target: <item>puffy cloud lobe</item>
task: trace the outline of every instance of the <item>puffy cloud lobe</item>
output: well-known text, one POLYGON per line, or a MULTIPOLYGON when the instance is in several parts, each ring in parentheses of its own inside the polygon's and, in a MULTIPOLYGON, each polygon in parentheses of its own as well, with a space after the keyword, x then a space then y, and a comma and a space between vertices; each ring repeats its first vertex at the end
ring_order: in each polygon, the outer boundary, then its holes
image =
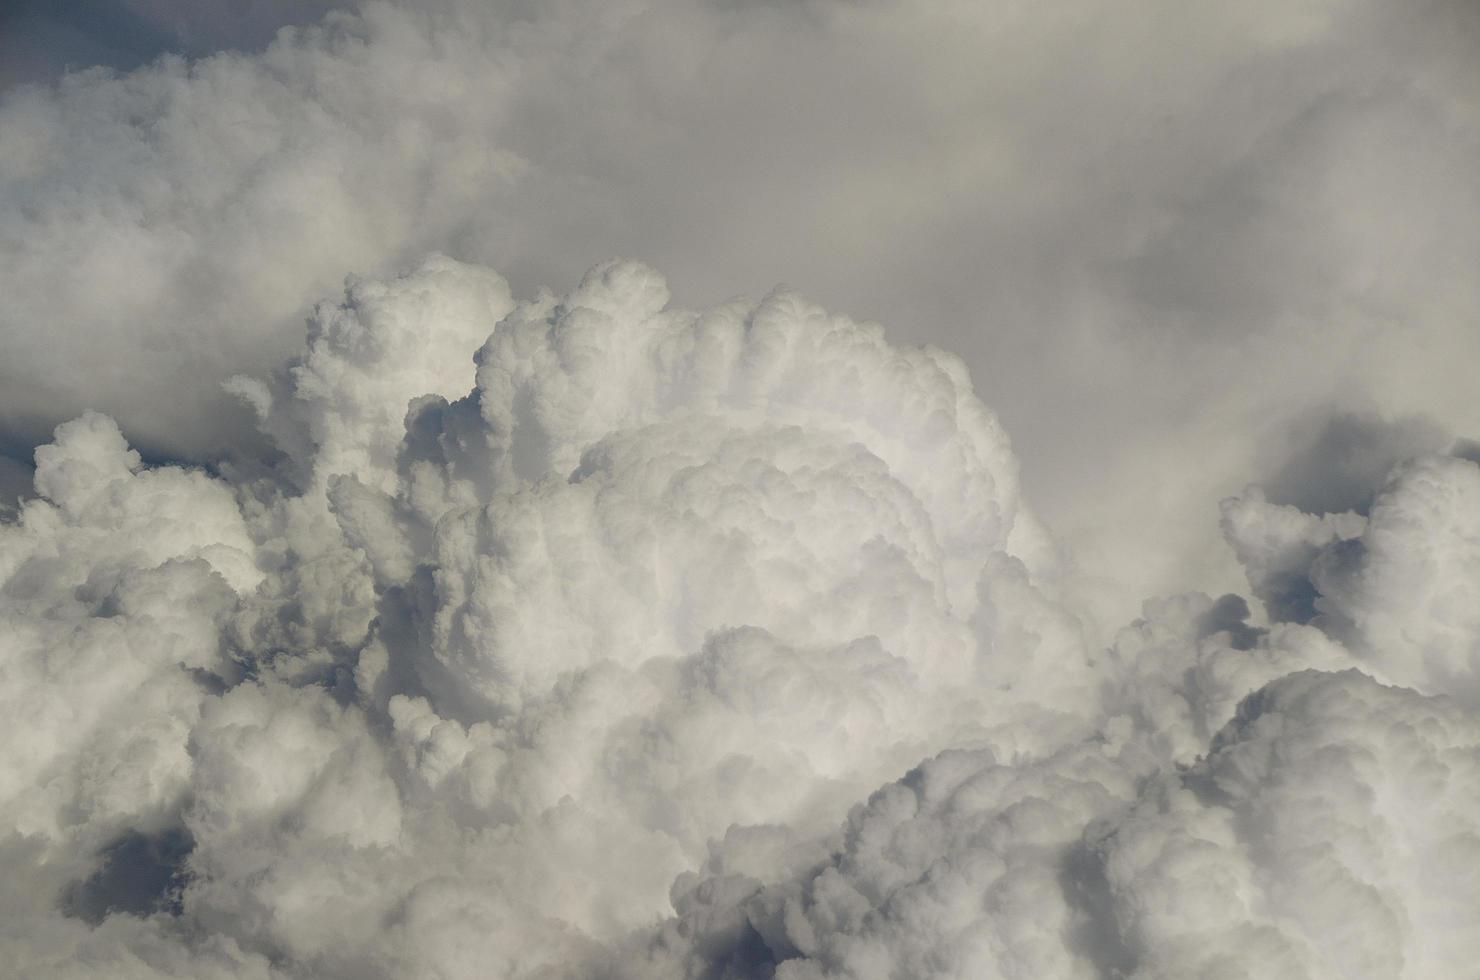
POLYGON ((405 431, 405 416, 409 403, 426 395, 455 397, 465 392, 473 381, 473 365, 469 352, 479 346, 513 305, 507 283, 494 271, 433 255, 410 272, 388 282, 350 277, 342 304, 320 303, 309 320, 306 351, 278 374, 272 386, 243 375, 232 378, 228 387, 249 403, 276 444, 291 455, 320 495, 331 475, 350 473, 382 490, 394 489, 396 454, 405 431))
POLYGON ((3 848, 6 959, 12 969, 35 976, 221 976, 266 976, 266 968, 225 940, 203 942, 199 956, 110 915, 92 935, 82 921, 57 917, 57 906, 95 923, 112 912, 147 913, 168 907, 181 840, 180 809, 191 791, 192 765, 188 742, 212 691, 241 677, 240 666, 229 657, 223 635, 240 599, 263 578, 254 561, 254 544, 230 487, 203 474, 171 467, 145 469, 108 418, 88 414, 58 428, 55 442, 37 451, 35 490, 14 521, 0 525, 0 734, 7 748, 0 776, 0 810, 9 833, 3 848))
POLYGON ((1249 693, 1290 672, 1305 668, 1340 670, 1353 665, 1351 653, 1315 627, 1278 623, 1266 630, 1249 625, 1250 607, 1240 596, 1226 595, 1215 601, 1199 593, 1147 601, 1143 617, 1121 631, 1106 655, 1104 701, 1106 735, 1133 753, 1148 753, 1147 765, 1190 764, 1206 751, 1209 740, 1232 718, 1240 701, 1249 693))
MULTIPOLYGON (((736 304, 698 314, 663 310, 669 292, 657 273, 628 262, 594 269, 571 296, 558 303, 552 298, 524 306, 494 334, 479 355, 479 408, 490 429, 497 484, 571 473, 588 447, 610 432, 638 428, 647 422, 700 414, 825 430, 863 444, 918 496, 938 528, 943 548, 960 548, 970 556, 1004 547, 1018 509, 1016 462, 997 421, 973 395, 964 364, 945 351, 892 348, 877 325, 860 325, 830 314, 790 292, 777 292, 752 309, 736 304)), ((973 582, 976 568, 964 568, 965 583, 948 582, 953 599, 973 582)))
POLYGON ((193 769, 190 804, 182 816, 195 844, 188 861, 189 882, 181 898, 193 921, 212 933, 238 938, 246 947, 309 964, 328 954, 331 964, 354 958, 353 948, 366 941, 366 925, 387 914, 392 892, 384 878, 394 870, 402 827, 401 803, 380 748, 357 709, 338 706, 319 688, 292 689, 271 683, 241 685, 207 706, 189 738, 193 769))
POLYGON ((859 795, 928 752, 962 738, 991 739, 1031 752, 1035 729, 1014 722, 1029 715, 1055 716, 1058 728, 1082 727, 1074 712, 1092 698, 1079 624, 1037 591, 1028 562, 1053 578, 1053 550, 1016 498, 1014 463, 1004 438, 950 356, 890 347, 876 326, 857 325, 788 294, 698 314, 666 309, 667 288, 652 269, 623 262, 597 268, 566 298, 542 297, 513 311, 481 349, 475 392, 459 402, 426 400, 409 420, 395 497, 346 477, 330 493, 346 536, 368 550, 388 597, 374 654, 360 660, 359 683, 393 718, 396 742, 421 797, 439 799, 459 821, 511 835, 528 848, 499 860, 543 869, 524 896, 541 914, 607 937, 663 914, 671 884, 729 824, 786 823, 804 835, 820 833, 859 795), (527 836, 557 817, 567 856, 545 855, 527 836), (1034 697, 1034 664, 1051 664, 1059 698, 1034 697), (583 901, 572 906, 559 881, 585 880, 583 901), (595 860, 584 841, 629 842, 595 860), (972 617, 995 589, 1004 614, 972 617), (1042 630, 1037 650, 1019 640, 1029 629, 1042 630), (590 861, 623 871, 593 878, 590 861))
POLYGON ((1450 694, 1468 704, 1480 704, 1480 571, 1480 464, 1452 457, 1427 457, 1399 467, 1375 502, 1361 538, 1349 547, 1329 547, 1313 566, 1313 580, 1331 620, 1329 629, 1349 639, 1356 651, 1386 679, 1432 693, 1450 694))
POLYGON ((434 255, 389 283, 351 277, 341 303, 321 303, 309 321, 305 350, 266 381, 243 376, 231 378, 230 387, 254 409, 262 428, 287 455, 289 461, 247 499, 262 559, 277 572, 234 624, 237 643, 245 649, 319 650, 305 665, 310 673, 345 673, 375 614, 373 579, 363 549, 379 554, 397 538, 393 528, 370 527, 372 545, 353 548, 330 511, 332 505, 361 520, 374 520, 374 503, 361 519, 354 511, 366 488, 394 488, 397 455, 410 403, 429 396, 461 394, 473 381, 472 353, 512 304, 505 281, 493 271, 434 255))
POLYGON ((36 451, 35 489, 44 500, 28 502, 19 515, 17 534, 32 531, 21 540, 35 542, 29 547, 7 547, 5 572, 28 578, 27 558, 38 561, 33 567, 38 573, 84 575, 103 565, 132 563, 147 568, 171 557, 204 559, 237 590, 249 589, 261 578, 252 561, 253 543, 237 509, 231 488, 197 473, 173 468, 146 471, 111 419, 91 413, 58 428, 55 442, 36 451), (42 565, 42 558, 57 558, 59 565, 42 565))
MULTIPOLYGON (((628 665, 694 650, 709 630, 741 624, 766 628, 784 641, 814 644, 874 634, 915 667, 968 677, 978 654, 967 631, 987 557, 1017 549, 1046 580, 1057 574, 1046 539, 1018 502, 1012 455, 996 423, 971 392, 960 362, 938 352, 896 350, 878 329, 831 316, 795 296, 779 293, 750 310, 734 305, 699 314, 664 309, 668 291, 654 271, 627 263, 596 269, 570 297, 528 303, 502 322, 479 354, 478 389, 460 403, 425 402, 408 424, 400 492, 377 505, 372 489, 340 481, 332 493, 344 530, 369 551, 389 584, 406 584, 418 544, 431 567, 435 604, 426 675, 450 670, 454 686, 505 701, 546 690, 559 675, 587 666, 593 653, 628 665)), ((1080 642, 1071 626, 1060 631, 1053 654, 1080 642)), ((1011 654, 983 670, 1012 671, 1011 654)))
POLYGON ((1310 579, 1311 567, 1326 545, 1358 536, 1365 523, 1354 513, 1310 515, 1291 505, 1271 504, 1260 487, 1249 487, 1240 496, 1226 499, 1222 505, 1222 524, 1225 536, 1239 557, 1255 595, 1263 601, 1272 619, 1305 624, 1317 616, 1317 593, 1310 579))
POLYGON ((703 969, 792 978, 977 977, 1439 977, 1467 969, 1476 950, 1463 921, 1480 904, 1480 829, 1473 810, 1480 787, 1480 723, 1456 703, 1382 685, 1353 670, 1337 673, 1299 671, 1272 682, 1246 698, 1197 764, 1179 769, 1150 769, 1103 741, 1071 747, 1039 761, 1002 765, 990 753, 952 751, 936 757, 854 810, 832 855, 797 877, 767 887, 712 860, 677 903, 682 915, 637 961, 656 975, 703 975, 703 969))
POLYGON ((1475 598, 1480 585, 1476 522, 1480 517, 1480 464, 1456 456, 1422 456, 1396 465, 1377 494, 1365 519, 1353 513, 1317 516, 1267 502, 1257 488, 1224 502, 1224 532, 1246 563, 1255 592, 1264 598, 1273 617, 1315 622, 1343 641, 1382 679, 1430 693, 1452 695, 1473 706, 1480 697, 1480 667, 1475 598))
POLYGON ((36 487, 42 498, 28 501, 14 524, 2 525, 0 612, 6 623, 4 690, 7 762, 3 775, 7 822, 21 833, 67 838, 65 811, 79 810, 106 828, 134 818, 156 827, 183 787, 183 742, 201 698, 201 677, 231 676, 219 635, 238 598, 261 578, 252 561, 253 546, 228 488, 201 474, 174 469, 143 470, 109 419, 91 414, 59 428, 55 443, 38 451, 36 487))
POLYGON ((925 763, 898 783, 883 788, 850 815, 840 853, 823 869, 797 885, 763 891, 750 901, 749 918, 779 962, 775 976, 789 978, 918 976, 923 977, 1090 977, 1100 975, 1092 897, 1079 894, 1071 853, 1087 822, 1133 793, 1133 772, 1116 764, 1101 745, 1074 746, 1041 761, 1002 765, 990 752, 951 751, 925 763))
POLYGON ((648 428, 626 443, 605 442, 574 480, 497 498, 484 508, 443 520, 438 529, 436 586, 441 603, 434 626, 433 652, 464 681, 500 700, 548 689, 560 675, 590 665, 593 655, 635 666, 654 656, 673 656, 695 649, 710 630, 740 624, 763 627, 790 641, 812 643, 876 634, 906 657, 961 675, 970 668, 971 652, 945 601, 939 548, 927 514, 874 457, 836 441, 810 439, 793 428, 732 435, 713 445, 713 426, 701 422, 679 428, 648 428), (857 539, 859 526, 871 528, 871 537, 857 539))
POLYGON ((1158 781, 1132 812, 1109 828, 1097 842, 1126 943, 1136 956, 1135 976, 1441 977, 1471 968, 1475 937, 1456 920, 1480 904, 1480 829, 1473 814, 1480 785, 1480 729, 1473 715, 1449 701, 1381 685, 1354 671, 1334 674, 1300 672, 1276 681, 1245 701, 1236 718, 1215 740, 1207 759, 1184 773, 1158 781))

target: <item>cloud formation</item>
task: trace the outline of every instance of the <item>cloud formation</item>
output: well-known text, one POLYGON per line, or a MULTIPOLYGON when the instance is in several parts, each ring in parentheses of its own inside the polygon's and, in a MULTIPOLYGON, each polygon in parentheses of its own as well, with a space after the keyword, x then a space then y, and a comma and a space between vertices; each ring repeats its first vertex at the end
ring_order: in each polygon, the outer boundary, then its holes
POLYGON ((1480 662, 1473 597, 1478 586, 1475 521, 1480 517, 1480 464, 1459 456, 1423 455, 1395 466, 1373 499, 1368 514, 1311 515, 1288 505, 1272 504, 1257 487, 1224 502, 1224 532, 1250 571, 1250 583, 1275 617, 1315 623, 1350 646, 1380 678, 1429 693, 1447 694, 1473 706, 1480 697, 1480 662))
MULTIPOLYGON (((1480 256, 1473 5, 1457 0, 1404 5, 1345 0, 1292 10, 1289 4, 1075 3, 1052 12, 1009 4, 574 2, 530 6, 442 0, 368 3, 285 33, 262 51, 159 61, 127 75, 75 72, 52 88, 11 91, 0 107, 0 331, 6 353, 0 419, 9 454, 24 460, 55 425, 88 409, 109 413, 149 456, 206 462, 267 452, 221 382, 236 374, 265 375, 296 350, 303 317, 351 271, 384 279, 436 251, 503 270, 521 295, 566 282, 612 254, 641 255, 668 271, 681 302, 702 305, 792 281, 834 307, 882 319, 903 338, 957 350, 1018 439, 1034 498, 1099 581, 1102 628, 1110 631, 1144 595, 1194 581, 1207 588, 1236 589, 1239 577, 1207 519, 1209 501, 1236 491, 1283 428, 1314 413, 1429 414, 1464 433, 1478 426, 1466 366, 1476 357, 1474 264, 1480 256), (138 378, 172 378, 167 397, 138 378)), ((258 4, 233 27, 222 4, 132 3, 169 30, 210 23, 220 45, 260 39, 281 4, 258 4)))
POLYGON ((603 263, 569 292, 516 303, 493 271, 435 256, 393 281, 360 279, 311 318, 303 350, 270 376, 232 381, 286 461, 275 473, 143 465, 111 419, 93 413, 64 424, 36 455, 35 496, 0 532, 6 744, 1 945, 24 975, 46 977, 918 977, 1451 976, 1474 960, 1466 913, 1480 907, 1480 725, 1474 713, 1471 529, 1480 463, 1432 453, 1397 463, 1364 513, 1310 514, 1252 489, 1225 503, 1224 529, 1273 621, 1264 626, 1241 596, 1191 593, 1155 600, 1107 646, 1096 645, 1074 573, 1021 497, 1012 447, 954 355, 889 343, 880 327, 830 313, 790 290, 694 312, 673 306, 665 279, 638 262, 603 263))
POLYGON ((1472 60, 1480 22, 1464 0, 1214 3, 1003 3, 372 0, 346 9, 127 0, 131 15, 177 52, 134 71, 85 70, 0 95, 0 887, 0 962, 22 977, 404 980, 1338 977, 1450 980, 1476 962, 1480 885, 1480 458, 1472 365, 1480 355, 1480 89, 1472 60))

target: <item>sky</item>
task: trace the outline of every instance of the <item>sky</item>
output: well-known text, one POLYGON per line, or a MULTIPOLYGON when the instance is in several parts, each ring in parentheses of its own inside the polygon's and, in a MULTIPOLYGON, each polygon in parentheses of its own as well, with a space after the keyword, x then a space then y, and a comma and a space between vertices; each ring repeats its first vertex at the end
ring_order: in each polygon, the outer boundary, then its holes
POLYGON ((0 88, 55 84, 64 73, 98 67, 127 72, 168 53, 199 58, 224 50, 258 51, 271 41, 280 28, 314 23, 337 4, 316 0, 225 0, 190 3, 177 0, 7 0, 0 12, 0 88))
POLYGON ((37 976, 405 977, 1458 976, 1474 959, 1463 913, 1479 910, 1480 406, 1480 8, 1465 0, 1208 3, 818 0, 24 2, 0 6, 0 296, 0 682, 14 754, 0 782, 9 952, 37 976))

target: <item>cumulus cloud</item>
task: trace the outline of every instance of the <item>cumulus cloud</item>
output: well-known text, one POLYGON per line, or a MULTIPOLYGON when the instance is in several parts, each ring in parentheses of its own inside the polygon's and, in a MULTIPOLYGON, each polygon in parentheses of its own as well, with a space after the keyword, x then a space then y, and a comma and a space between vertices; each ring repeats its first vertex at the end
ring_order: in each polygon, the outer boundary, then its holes
POLYGON ((1345 412, 1320 418, 1304 419, 1292 426, 1293 450, 1274 474, 1261 482, 1268 498, 1273 503, 1291 505, 1303 511, 1318 514, 1350 512, 1365 514, 1392 467, 1413 457, 1438 453, 1454 442, 1436 422, 1421 416, 1388 420, 1372 413, 1345 412))
POLYGON ((1469 968, 1475 942, 1460 920, 1480 902, 1474 873, 1480 841, 1473 815, 1480 733, 1475 717, 1453 702, 1381 685, 1354 670, 1332 673, 1305 670, 1284 676, 1248 696, 1196 765, 1143 771, 1113 741, 1084 742, 1032 763, 1001 764, 990 752, 949 752, 930 760, 854 809, 831 856, 804 873, 764 887, 711 859, 706 879, 677 902, 683 916, 648 950, 643 968, 666 968, 676 976, 706 975, 695 960, 728 975, 796 978, 1117 976, 1439 977, 1469 968))
POLYGON ((1225 503, 1225 530, 1271 620, 1238 595, 1154 599, 1107 645, 1097 644, 1070 565, 1021 497, 1012 447, 953 354, 891 344, 880 327, 830 313, 790 290, 696 312, 674 306, 662 276, 637 262, 598 265, 571 292, 515 303, 494 272, 437 256, 395 280, 352 280, 342 302, 317 306, 301 352, 267 377, 232 380, 285 460, 276 473, 145 466, 110 419, 93 413, 62 425, 35 457, 34 495, 0 531, 7 744, 3 786, 6 954, 31 976, 410 977, 1450 976, 1473 956, 1463 910, 1474 910, 1480 743, 1471 691, 1475 624, 1465 617, 1476 463, 1426 455, 1397 463, 1364 513, 1310 514, 1254 489, 1225 503), (1301 580, 1313 614, 1283 615, 1276 598, 1301 580))
MULTIPOLYGON (((574 2, 534 5, 371 2, 281 34, 262 50, 70 75, 0 102, 0 441, 0 815, 0 960, 25 977, 413 978, 1372 977, 1439 980, 1470 969, 1480 897, 1480 472, 1471 432, 1476 186, 1471 7, 1436 0, 1398 15, 1379 3, 1024 7, 943 4, 574 2)), ((261 4, 215 38, 179 33, 218 6, 135 3, 183 48, 229 46, 287 15, 261 4)))
POLYGON ((241 679, 242 669, 228 654, 222 636, 240 595, 255 588, 263 577, 254 560, 255 546, 230 488, 200 473, 173 468, 145 469, 109 418, 88 414, 58 428, 55 441, 37 451, 34 497, 0 531, 0 617, 4 621, 3 674, 5 757, 0 794, 5 826, 5 944, 12 969, 41 975, 93 940, 85 926, 115 913, 163 912, 176 901, 176 868, 188 837, 179 815, 191 788, 190 738, 208 693, 241 679))
MULTIPOLYGON (((599 266, 573 292, 512 306, 503 280, 488 270, 435 258, 397 281, 359 281, 311 319, 304 352, 268 379, 232 381, 287 458, 287 481, 144 467, 110 420, 94 414, 64 425, 36 455, 35 492, 12 529, 4 591, 20 642, 9 649, 23 748, 9 767, 21 834, 42 847, 21 869, 52 866, 51 915, 97 924, 144 915, 102 961, 139 955, 139 943, 184 944, 181 963, 208 952, 182 935, 205 934, 254 962, 319 976, 412 975, 432 962, 453 976, 484 968, 504 976, 577 963, 671 913, 672 884, 732 828, 785 827, 803 846, 827 834, 851 802, 925 755, 962 742, 1029 754, 1084 726, 1095 688, 1082 623, 1054 597, 1064 575, 1056 548, 1020 500, 1011 447, 953 355, 889 345, 880 328, 830 314, 791 292, 696 313, 670 307, 663 278, 633 262, 599 266)), ((54 967, 75 957, 75 940, 56 941, 54 967)))
POLYGON ((1472 705, 1480 698, 1480 650, 1477 646, 1473 596, 1480 584, 1475 557, 1480 465, 1461 456, 1423 455, 1393 467, 1366 515, 1310 515, 1290 506, 1271 503, 1257 487, 1224 503, 1224 527, 1233 546, 1246 558, 1254 591, 1267 600, 1272 616, 1313 622, 1346 642, 1383 679, 1430 693, 1448 694, 1472 705))
MULTIPOLYGON (((1100 582, 1102 626, 1110 631, 1148 592, 1180 587, 1237 588, 1237 573, 1207 521, 1207 501, 1236 491, 1271 438, 1294 419, 1364 408, 1399 416, 1424 411, 1463 432, 1478 426, 1465 365, 1475 358, 1477 211, 1472 5, 1452 0, 1405 6, 1350 0, 1312 6, 1081 2, 1052 13, 996 4, 576 2, 531 6, 439 0, 368 3, 289 30, 260 51, 157 61, 129 74, 76 72, 53 87, 11 91, 0 108, 0 258, 5 356, 0 424, 22 459, 58 423, 88 409, 109 412, 148 453, 203 462, 265 453, 248 416, 219 386, 234 373, 264 376, 295 351, 304 315, 351 270, 385 278, 435 250, 504 270, 521 293, 568 281, 610 254, 644 255, 669 272, 681 302, 703 305, 791 280, 835 307, 880 318, 905 338, 958 350, 1018 438, 1035 498, 1100 582), (139 378, 172 378, 167 395, 139 378)), ((194 53, 263 43, 266 25, 289 17, 284 6, 138 2, 130 15, 199 43, 165 45, 194 53)))
POLYGON ((1156 782, 1132 811, 1095 836, 1126 944, 1135 953, 1136 976, 1251 975, 1330 977, 1444 976, 1470 968, 1474 938, 1452 916, 1480 902, 1473 870, 1480 840, 1472 817, 1476 782, 1477 719, 1453 702, 1381 685, 1355 671, 1320 673, 1306 671, 1275 681, 1244 702, 1235 719, 1214 739, 1207 759, 1179 775, 1156 782))

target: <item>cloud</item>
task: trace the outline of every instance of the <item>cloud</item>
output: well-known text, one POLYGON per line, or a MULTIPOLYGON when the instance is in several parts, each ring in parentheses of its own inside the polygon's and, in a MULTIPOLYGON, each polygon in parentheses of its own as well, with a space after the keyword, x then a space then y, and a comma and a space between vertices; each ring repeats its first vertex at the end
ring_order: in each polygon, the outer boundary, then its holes
POLYGON ((1366 519, 1354 513, 1316 516, 1269 502, 1257 487, 1224 502, 1224 530, 1250 570, 1250 583, 1276 618, 1314 622, 1349 645, 1383 680, 1474 703, 1479 695, 1472 597, 1477 587, 1474 556, 1476 496, 1480 491, 1480 463, 1449 455, 1422 455, 1395 465, 1371 503, 1366 519))
MULTIPOLYGON (((965 740, 1028 753, 1082 727, 1094 684, 1081 621, 1057 599, 1059 555, 1020 500, 1008 441, 952 355, 889 345, 880 328, 835 315, 790 292, 695 313, 672 307, 663 278, 635 262, 600 265, 566 296, 546 295, 512 308, 502 279, 490 271, 436 257, 396 281, 353 281, 343 304, 318 307, 301 354, 265 381, 233 381, 287 457, 286 481, 228 467, 220 475, 143 465, 109 418, 88 414, 37 451, 36 493, 14 526, 3 594, 16 628, 14 694, 36 758, 12 757, 12 805, 44 850, 12 867, 23 878, 59 852, 50 916, 108 926, 118 916, 143 917, 99 962, 184 942, 181 963, 206 953, 181 928, 288 970, 322 976, 405 975, 432 963, 457 976, 473 961, 507 976, 578 963, 667 915, 673 882, 733 827, 783 826, 803 844, 827 833, 851 802, 925 755, 965 740)), ((56 965, 75 953, 75 936, 52 947, 56 965)))
POLYGON ((1271 477, 1261 482, 1271 503, 1290 505, 1306 512, 1318 514, 1352 511, 1365 515, 1389 471, 1397 464, 1413 457, 1441 452, 1452 442, 1441 427, 1423 416, 1388 420, 1371 414, 1343 413, 1318 420, 1316 432, 1292 433, 1296 448, 1271 477))
POLYGON ((253 409, 259 423, 296 466, 295 479, 322 494, 331 476, 350 473, 384 491, 394 487, 395 462, 410 402, 429 396, 458 397, 473 383, 474 364, 469 352, 477 347, 514 305, 506 282, 493 271, 434 255, 390 283, 350 277, 341 304, 320 303, 309 320, 306 349, 266 381, 236 374, 225 385, 253 409))
MULTIPOLYGON (((0 953, 25 976, 369 978, 1454 976, 1474 962, 1476 733, 1480 471, 1462 434, 1474 429, 1476 142, 1471 6, 1435 0, 1395 13, 1379 3, 1026 7, 882 2, 504 4, 372 2, 283 33, 261 50, 71 74, 0 101, 0 491, 0 816, 0 953)), ((230 45, 282 17, 267 3, 233 26, 168 3, 133 5, 194 50, 230 45)))
MULTIPOLYGON (((445 1, 369 4, 287 32, 261 52, 159 61, 127 76, 76 73, 50 89, 11 92, 0 111, 0 282, 9 300, 0 328, 7 355, 0 423, 10 439, 34 446, 58 423, 89 408, 110 413, 148 453, 203 462, 265 453, 248 416, 218 386, 235 373, 262 377, 295 351, 303 316, 351 270, 386 278, 433 250, 504 270, 520 295, 567 281, 610 254, 641 254, 666 269, 682 303, 703 305, 791 280, 833 307, 883 319, 904 339, 956 349, 1018 438, 1035 498, 1099 581, 1102 627, 1112 629, 1148 591, 1237 588, 1237 572, 1209 527, 1206 501, 1236 491, 1264 446, 1295 418, 1362 405, 1399 417, 1425 412, 1464 432, 1477 426, 1464 365, 1474 358, 1477 183, 1469 51, 1477 27, 1470 4, 1434 1, 1403 11, 1359 0, 1310 7, 1079 3, 1057 12, 894 2, 801 4, 563 3, 532 8, 445 1)), ((204 13, 151 3, 160 24, 203 24, 204 13)), ((251 24, 228 27, 205 47, 251 34, 251 24)), ((243 17, 273 19, 281 4, 257 5, 243 17)))
POLYGON ((1473 941, 1453 916, 1480 901, 1473 876, 1478 838, 1469 807, 1478 781, 1476 719, 1452 702, 1384 686, 1350 671, 1291 673, 1248 696, 1196 764, 1147 777, 1106 742, 1079 744, 1032 763, 1001 764, 990 752, 948 752, 928 761, 853 810, 833 855, 801 875, 762 888, 711 859, 706 879, 677 902, 683 917, 648 950, 642 966, 692 976, 709 969, 739 976, 815 977, 1256 976, 1443 977, 1473 957, 1473 941), (715 897, 732 903, 729 917, 706 905, 715 897))
MULTIPOLYGON (((7 748, 0 784, 0 808, 8 831, 4 851, 7 962, 39 976, 92 943, 87 930, 56 913, 57 906, 107 931, 130 932, 106 916, 169 909, 176 900, 178 862, 187 838, 179 814, 191 786, 190 737, 208 693, 241 678, 241 668, 226 655, 221 638, 241 593, 250 592, 263 577, 254 560, 256 549, 230 488, 196 471, 143 467, 109 418, 87 414, 58 428, 55 441, 37 451, 34 497, 0 531, 0 617, 3 622, 3 732, 7 748)), ((160 963, 177 956, 166 948, 160 963)))
POLYGON ((1470 936, 1448 925, 1453 909, 1474 907, 1480 899, 1473 876, 1477 837, 1468 802, 1474 793, 1477 732, 1474 716, 1451 702, 1380 685, 1355 671, 1333 674, 1302 672, 1278 680, 1244 702, 1236 719, 1215 738, 1208 758, 1178 777, 1164 780, 1096 843, 1140 977, 1197 975, 1376 976, 1444 976, 1474 955, 1470 936))
MULTIPOLYGON (((231 381, 283 458, 274 468, 147 466, 104 415, 66 422, 36 454, 35 494, 4 530, 0 583, 10 747, 0 802, 16 831, 2 845, 7 953, 32 974, 260 977, 727 977, 1332 975, 1443 977, 1472 955, 1454 910, 1474 907, 1474 827, 1466 815, 1477 750, 1465 592, 1476 463, 1425 454, 1395 464, 1365 513, 1310 514, 1253 488, 1225 503, 1224 529, 1271 621, 1238 596, 1191 593, 1146 601, 1139 618, 1101 646, 1071 566, 1022 498, 1012 446, 953 354, 891 344, 880 327, 831 313, 791 290, 693 312, 673 304, 665 278, 639 262, 602 263, 569 292, 515 303, 492 270, 435 256, 394 280, 352 279, 341 302, 316 306, 300 353, 263 378, 231 381), (1282 614, 1299 582, 1311 615, 1282 614)), ((1295 469, 1326 466, 1322 442, 1295 469)))

